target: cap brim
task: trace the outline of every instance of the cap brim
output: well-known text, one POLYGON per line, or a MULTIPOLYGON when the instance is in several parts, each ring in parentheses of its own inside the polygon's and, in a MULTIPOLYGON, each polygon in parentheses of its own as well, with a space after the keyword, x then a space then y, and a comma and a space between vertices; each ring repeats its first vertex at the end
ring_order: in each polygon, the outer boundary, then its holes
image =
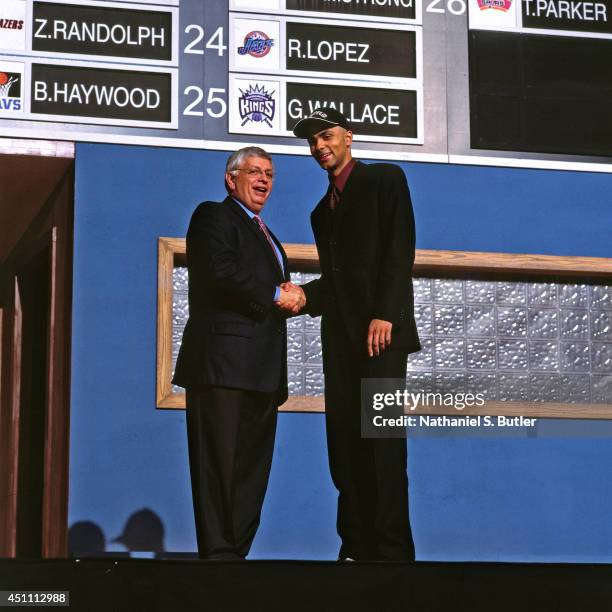
POLYGON ((298 122, 293 129, 294 136, 301 138, 306 138, 323 130, 330 127, 334 127, 339 125, 339 123, 318 118, 307 117, 298 121, 298 122))

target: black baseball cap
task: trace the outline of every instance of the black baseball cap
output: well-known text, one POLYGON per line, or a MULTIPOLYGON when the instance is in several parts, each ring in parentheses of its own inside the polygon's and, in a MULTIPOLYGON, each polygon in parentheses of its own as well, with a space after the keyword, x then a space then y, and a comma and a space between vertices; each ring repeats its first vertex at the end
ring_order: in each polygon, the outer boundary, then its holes
POLYGON ((332 108, 319 108, 314 111, 308 116, 303 118, 297 123, 293 129, 294 135, 300 138, 306 138, 327 128, 332 127, 339 126, 347 130, 352 130, 350 123, 340 112, 332 108))

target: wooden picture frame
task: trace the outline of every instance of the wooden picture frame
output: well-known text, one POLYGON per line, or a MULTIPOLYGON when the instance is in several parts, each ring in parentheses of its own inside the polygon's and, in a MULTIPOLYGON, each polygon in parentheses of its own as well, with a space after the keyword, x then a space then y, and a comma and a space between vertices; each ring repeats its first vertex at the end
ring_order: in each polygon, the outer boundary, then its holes
MULTIPOLYGON (((452 251, 417 250, 413 275, 441 278, 486 278, 490 280, 573 281, 601 283, 612 280, 612 259, 604 258, 452 251)), ((174 392, 171 385, 172 361, 172 276, 174 267, 186 265, 185 240, 180 238, 160 237, 158 241, 158 306, 157 329, 157 408, 181 409, 185 407, 185 394, 174 392)), ((482 406, 464 408, 459 415, 521 416, 541 418, 612 419, 612 404, 578 404, 542 402, 488 401, 482 406)), ((319 271, 318 260, 315 246, 302 244, 284 244, 291 270, 307 272, 319 271)), ((324 412, 324 401, 322 397, 290 396, 286 403, 279 407, 280 412, 324 412)), ((449 409, 442 406, 415 409, 414 414, 450 414, 449 409)), ((458 411, 451 411, 456 417, 458 411)))

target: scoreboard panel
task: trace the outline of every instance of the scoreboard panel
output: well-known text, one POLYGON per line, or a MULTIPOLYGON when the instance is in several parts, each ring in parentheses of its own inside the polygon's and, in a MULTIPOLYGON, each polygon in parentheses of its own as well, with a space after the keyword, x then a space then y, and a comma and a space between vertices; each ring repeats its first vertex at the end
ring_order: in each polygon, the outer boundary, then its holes
POLYGON ((37 1, 32 4, 32 21, 33 27, 31 45, 33 51, 47 54, 60 53, 79 55, 124 58, 135 60, 149 60, 157 62, 170 62, 172 58, 172 11, 155 11, 127 8, 120 5, 107 6, 99 5, 82 5, 37 1))
POLYGON ((470 33, 471 142, 474 148, 612 156, 612 81, 610 77, 612 62, 612 40, 604 40, 482 31, 470 33))
POLYGON ((335 106, 355 124, 355 154, 368 158, 612 171, 612 137, 612 17, 608 0, 219 0, 2 0, 0 7, 0 135, 6 136, 231 150, 246 144, 260 144, 272 152, 306 154, 306 147, 290 132, 297 121, 317 107, 335 106))

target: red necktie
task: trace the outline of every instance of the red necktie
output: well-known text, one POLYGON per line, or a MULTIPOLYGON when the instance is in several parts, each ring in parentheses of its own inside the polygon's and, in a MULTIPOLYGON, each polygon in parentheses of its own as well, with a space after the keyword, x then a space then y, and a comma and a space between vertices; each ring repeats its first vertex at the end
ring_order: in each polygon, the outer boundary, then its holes
POLYGON ((283 269, 282 262, 279 260, 275 246, 266 226, 262 220, 258 215, 254 215, 253 218, 256 222, 259 228, 264 234, 274 254, 275 258, 279 265, 281 273, 283 269))
POLYGON ((331 189, 328 204, 332 212, 336 208, 340 201, 340 192, 332 181, 331 185, 331 189))

